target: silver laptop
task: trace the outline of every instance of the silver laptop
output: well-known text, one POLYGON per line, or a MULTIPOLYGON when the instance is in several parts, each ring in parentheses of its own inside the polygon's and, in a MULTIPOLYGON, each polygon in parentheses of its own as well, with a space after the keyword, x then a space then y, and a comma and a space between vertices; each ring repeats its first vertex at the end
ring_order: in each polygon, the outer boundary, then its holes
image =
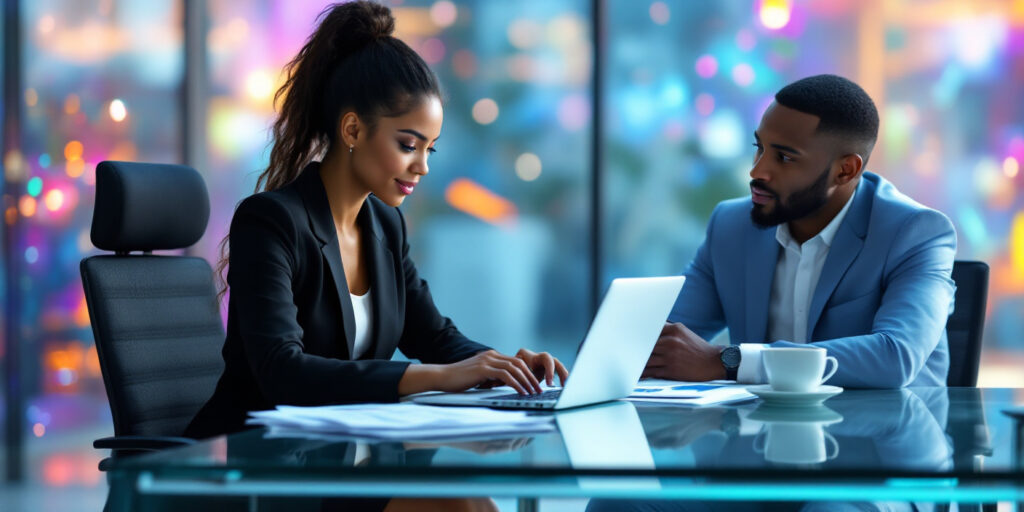
POLYGON ((535 395, 521 395, 506 388, 494 390, 475 390, 459 393, 440 393, 414 397, 415 402, 436 405, 453 405, 524 409, 565 409, 624 398, 631 394, 659 337, 660 333, 685 280, 683 276, 647 278, 623 278, 613 280, 601 304, 579 352, 564 388, 549 390, 535 395))

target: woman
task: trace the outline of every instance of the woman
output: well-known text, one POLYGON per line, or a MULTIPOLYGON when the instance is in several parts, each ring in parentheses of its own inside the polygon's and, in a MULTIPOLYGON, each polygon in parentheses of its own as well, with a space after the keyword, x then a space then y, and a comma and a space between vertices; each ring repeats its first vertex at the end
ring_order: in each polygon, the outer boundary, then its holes
POLYGON ((512 358, 466 338, 436 310, 426 283, 420 279, 411 260, 403 216, 397 208, 428 173, 427 161, 440 134, 443 115, 437 79, 421 58, 403 42, 391 36, 395 22, 388 8, 366 1, 331 6, 298 55, 287 65, 288 79, 274 98, 285 97, 273 130, 274 138, 269 165, 258 181, 259 192, 240 203, 231 222, 227 284, 230 288, 227 337, 223 351, 225 369, 213 396, 194 419, 185 434, 199 438, 242 430, 248 411, 272 408, 278 404, 315 405, 351 402, 394 402, 403 396, 429 390, 456 391, 505 383, 521 393, 540 392, 539 375, 550 384, 556 372, 564 382, 568 372, 552 355, 521 350, 512 358), (390 361, 396 348, 425 364, 390 361))

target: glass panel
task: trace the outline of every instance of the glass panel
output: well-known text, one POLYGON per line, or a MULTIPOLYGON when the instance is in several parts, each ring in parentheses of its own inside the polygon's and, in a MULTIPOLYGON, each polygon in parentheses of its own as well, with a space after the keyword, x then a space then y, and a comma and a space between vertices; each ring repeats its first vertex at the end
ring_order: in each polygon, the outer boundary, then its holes
POLYGON ((777 89, 797 79, 819 73, 837 73, 860 83, 875 100, 882 117, 881 135, 868 165, 917 201, 946 213, 954 222, 959 238, 957 259, 980 259, 993 266, 980 386, 1024 386, 1024 346, 1021 341, 1024 282, 1024 220, 1019 171, 1024 155, 1023 103, 1011 71, 1024 65, 1024 32, 1012 3, 990 3, 965 9, 948 2, 647 2, 642 10, 632 1, 609 0, 608 113, 604 230, 605 280, 618 276, 681 273, 703 239, 708 215, 719 201, 748 194, 752 133, 777 89))
MULTIPOLYGON (((582 0, 510 2, 434 2, 420 1, 393 2, 398 36, 419 52, 438 74, 447 94, 443 133, 426 182, 402 206, 410 229, 413 258, 429 283, 439 309, 469 336, 509 353, 524 345, 550 351, 570 363, 588 322, 588 153, 590 54, 587 2, 582 0)), ((273 120, 272 94, 282 80, 278 73, 311 32, 321 5, 286 2, 213 0, 209 3, 209 166, 204 171, 214 201, 211 223, 199 251, 213 262, 217 259, 217 245, 226 233, 235 204, 252 192, 257 177, 267 164, 268 127, 273 120)))
POLYGON ((105 484, 96 466, 103 454, 91 448, 91 439, 112 434, 110 415, 97 359, 79 273, 79 261, 96 252, 88 238, 93 205, 96 163, 103 160, 179 162, 181 152, 178 92, 182 81, 182 56, 181 3, 173 0, 143 2, 42 0, 22 3, 24 106, 22 146, 30 178, 19 211, 23 218, 23 238, 13 257, 23 258, 23 272, 19 279, 24 360, 22 372, 27 410, 11 412, 26 415, 28 477, 52 486, 97 486, 105 484))

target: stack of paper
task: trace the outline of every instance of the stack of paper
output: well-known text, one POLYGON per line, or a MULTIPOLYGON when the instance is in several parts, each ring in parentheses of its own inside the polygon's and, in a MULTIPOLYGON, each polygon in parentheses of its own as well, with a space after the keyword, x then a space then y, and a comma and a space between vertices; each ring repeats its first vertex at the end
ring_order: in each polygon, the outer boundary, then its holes
POLYGON ((502 411, 484 408, 468 407, 437 407, 406 402, 393 404, 363 404, 310 407, 280 406, 273 410, 251 412, 247 424, 265 426, 273 433, 296 432, 328 434, 380 439, 425 440, 502 435, 514 435, 551 431, 555 427, 550 415, 530 414, 524 411, 502 411))
POLYGON ((728 403, 755 399, 757 397, 746 390, 746 385, 741 385, 731 381, 691 382, 666 381, 661 380, 651 380, 639 382, 628 399, 632 401, 654 401, 696 406, 728 403))

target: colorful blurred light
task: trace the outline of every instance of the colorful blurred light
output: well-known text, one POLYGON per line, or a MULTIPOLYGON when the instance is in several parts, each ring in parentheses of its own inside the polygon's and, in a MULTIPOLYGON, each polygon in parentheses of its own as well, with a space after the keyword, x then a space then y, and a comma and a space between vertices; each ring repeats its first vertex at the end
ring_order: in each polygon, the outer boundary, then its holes
POLYGON ((54 16, 48 14, 40 17, 37 26, 38 31, 42 34, 47 35, 53 32, 56 24, 54 16))
POLYGON ((34 264, 38 261, 39 257, 39 253, 38 249, 34 246, 30 246, 25 249, 24 256, 26 262, 30 264, 34 264))
POLYGON ((474 103, 472 110, 472 117, 478 124, 487 125, 493 123, 497 118, 499 114, 499 108, 497 104, 493 99, 487 98, 483 98, 474 103))
POLYGON ((1024 212, 1019 212, 1013 217, 1009 241, 1009 246, 1011 261, 1016 274, 1020 276, 1024 276, 1024 212))
POLYGON ((67 162, 65 168, 66 175, 72 178, 76 178, 80 176, 84 173, 85 167, 85 162, 80 159, 75 159, 67 162))
POLYGON ((258 103, 268 102, 271 98, 274 92, 274 80, 270 72, 264 69, 252 70, 245 78, 244 83, 244 88, 246 96, 251 100, 258 103))
POLYGON ((64 107, 65 114, 72 115, 80 111, 81 104, 80 99, 78 95, 74 94, 70 94, 65 98, 64 107))
POLYGON ((709 116, 714 112, 715 106, 715 101, 713 96, 707 93, 700 93, 695 100, 695 107, 699 114, 703 116, 709 116))
POLYGON ((428 38, 421 43, 417 51, 428 64, 438 64, 444 59, 446 52, 445 44, 438 38, 428 38))
POLYGON ((489 223, 496 224, 503 224, 514 220, 517 216, 517 209, 513 203, 471 180, 464 178, 459 178, 452 182, 445 190, 446 201, 454 208, 489 223))
POLYGON ((561 126, 566 130, 572 132, 577 131, 585 127, 590 120, 591 106, 585 97, 581 94, 571 94, 560 100, 556 115, 561 126))
POLYGON ((759 12, 759 18, 763 26, 769 29, 774 30, 782 29, 790 22, 792 7, 789 0, 762 0, 759 12))
POLYGON ((123 122, 127 115, 126 106, 121 99, 113 99, 109 105, 108 112, 112 120, 116 122, 123 122))
POLYGON ((64 204, 65 199, 63 191, 59 189, 52 189, 45 195, 44 202, 48 210, 53 211, 59 210, 64 204))
POLYGON ((38 159, 39 166, 44 169, 48 168, 51 164, 51 156, 47 153, 42 153, 38 159))
POLYGON ((516 19, 509 24, 507 31, 507 36, 510 43, 516 48, 522 50, 530 49, 541 43, 544 32, 543 28, 540 24, 533 20, 527 19, 516 19))
POLYGON ((43 424, 39 423, 35 423, 32 428, 33 434, 37 437, 41 437, 45 435, 46 428, 43 424))
POLYGON ((959 61, 970 69, 978 69, 987 67, 1006 40, 1008 29, 1005 20, 995 16, 977 18, 958 20, 952 24, 953 35, 949 40, 950 50, 959 61))
POLYGON ((76 140, 72 140, 65 145, 64 151, 64 155, 67 160, 81 159, 83 154, 84 148, 81 142, 76 140))
POLYGON ((753 69, 748 63, 740 63, 733 67, 731 75, 734 82, 741 87, 746 87, 750 85, 754 82, 756 77, 753 69))
POLYGON ((37 205, 36 201, 33 197, 29 196, 22 196, 19 201, 19 211, 23 217, 30 217, 34 216, 37 210, 37 205))
POLYGON ((530 153, 523 153, 515 160, 515 171, 517 176, 524 181, 530 182, 535 180, 541 175, 542 167, 542 163, 540 159, 536 154, 530 153))
POLYGON ((706 54, 699 57, 696 62, 695 69, 699 76, 706 79, 713 77, 718 72, 718 61, 713 55, 706 54))
POLYGON ((42 191, 43 187, 43 180, 37 176, 32 178, 27 182, 26 186, 26 190, 28 194, 32 197, 38 197, 42 191))
POLYGON ((649 14, 654 23, 661 25, 666 25, 670 19, 670 11, 668 5, 661 1, 654 1, 649 8, 649 14))
POLYGON ((757 41, 755 36, 751 30, 745 28, 738 31, 735 40, 737 46, 741 51, 747 52, 753 49, 756 45, 757 41))
POLYGON ((729 159, 738 157, 743 153, 745 140, 743 124, 737 114, 731 110, 723 108, 716 112, 700 127, 699 136, 702 153, 711 158, 729 159))
POLYGON ((26 167, 23 155, 19 150, 14 149, 8 151, 4 156, 3 162, 4 166, 4 173, 7 180, 11 182, 19 182, 25 177, 26 171, 26 167))
POLYGON ((446 28, 452 25, 456 21, 458 13, 457 8, 452 1, 444 0, 433 3, 429 11, 431 18, 436 25, 441 28, 446 28))
POLYGON ((468 79, 473 77, 477 70, 477 60, 475 55, 469 50, 463 49, 457 51, 452 58, 452 66, 453 70, 458 77, 464 79, 468 79))
POLYGON ((1005 175, 1009 178, 1015 178, 1018 174, 1020 165, 1017 159, 1011 156, 1004 159, 1003 166, 1003 171, 1005 175))
POLYGON ((7 225, 12 225, 16 222, 18 214, 18 209, 12 205, 5 210, 5 221, 7 225))
POLYGON ((37 105, 38 101, 38 94, 34 88, 27 88, 24 93, 26 105, 29 107, 33 107, 37 105))

